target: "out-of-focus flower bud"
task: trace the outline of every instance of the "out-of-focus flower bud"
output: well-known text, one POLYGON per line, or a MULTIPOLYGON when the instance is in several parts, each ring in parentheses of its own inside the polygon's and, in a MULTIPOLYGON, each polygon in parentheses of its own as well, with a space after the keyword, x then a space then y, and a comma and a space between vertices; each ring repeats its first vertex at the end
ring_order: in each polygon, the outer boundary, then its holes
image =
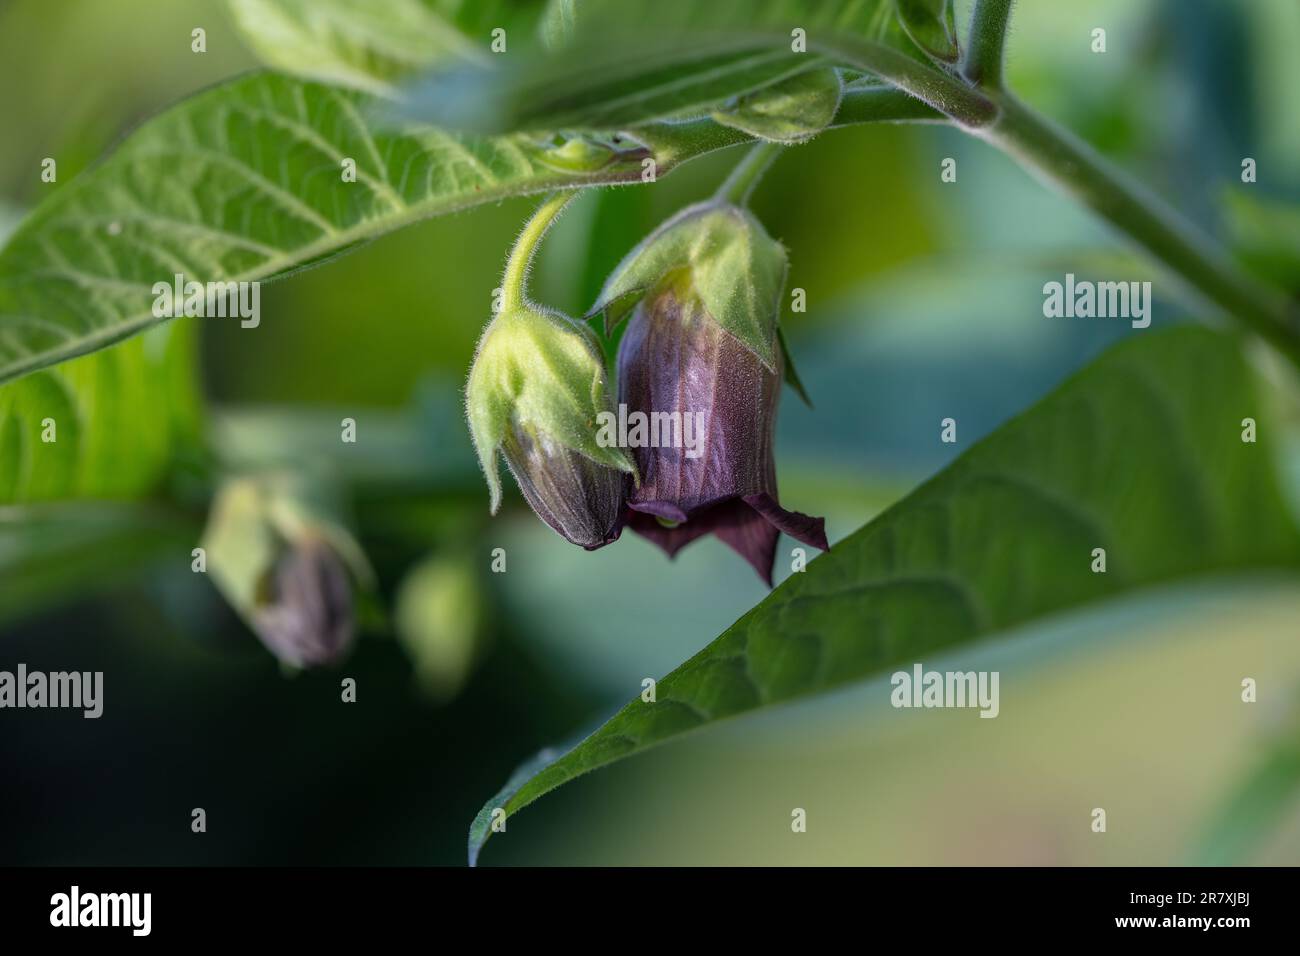
POLYGON ((352 584, 343 562, 325 540, 308 534, 284 550, 260 583, 258 603, 252 609, 252 622, 262 640, 280 660, 297 667, 308 667, 331 663, 339 659, 351 645, 355 632, 352 584))
POLYGON ((326 498, 311 494, 303 482, 283 476, 232 479, 222 487, 213 506, 203 541, 208 571, 221 592, 269 650, 286 665, 303 669, 333 663, 345 656, 355 637, 354 582, 369 580, 370 570, 353 539, 322 505, 326 498))
POLYGON ((770 586, 778 536, 781 530, 811 546, 827 549, 823 520, 783 509, 778 504, 772 435, 781 382, 782 358, 777 342, 776 319, 786 268, 785 252, 746 210, 713 201, 684 211, 660 227, 626 258, 607 283, 597 305, 613 323, 631 314, 618 354, 620 436, 633 453, 642 481, 628 492, 629 526, 672 554, 702 535, 713 533, 742 555, 770 586))
POLYGON ((636 472, 630 456, 622 449, 597 442, 600 414, 611 409, 603 357, 594 335, 584 324, 525 300, 522 283, 536 242, 566 200, 554 198, 542 206, 522 234, 511 255, 503 285, 502 309, 483 332, 466 387, 467 413, 472 438, 490 490, 491 510, 495 515, 502 500, 496 453, 502 454, 531 508, 551 527, 568 540, 589 550, 615 541, 621 531, 623 474, 636 472))
POLYGON ((411 659, 417 684, 432 699, 443 703, 455 697, 468 679, 479 655, 485 634, 486 605, 476 566, 469 556, 448 551, 428 557, 407 572, 396 592, 393 620, 397 636, 411 659))

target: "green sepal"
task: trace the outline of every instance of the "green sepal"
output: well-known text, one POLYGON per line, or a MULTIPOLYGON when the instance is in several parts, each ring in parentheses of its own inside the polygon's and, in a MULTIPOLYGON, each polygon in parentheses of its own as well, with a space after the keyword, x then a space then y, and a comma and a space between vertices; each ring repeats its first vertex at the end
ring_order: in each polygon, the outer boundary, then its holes
POLYGON ((940 63, 951 64, 956 63, 960 56, 952 0, 896 0, 898 16, 908 36, 929 56, 940 63))
POLYGON ((601 464, 635 475, 635 466, 624 449, 601 446, 597 441, 599 412, 611 410, 604 363, 593 331, 561 314, 531 305, 499 314, 486 328, 479 344, 466 389, 467 416, 474 445, 490 490, 490 508, 493 514, 499 509, 502 491, 496 456, 509 428, 517 427, 545 434, 548 438, 601 464))
POLYGON ((668 280, 687 283, 710 317, 754 353, 769 370, 777 371, 777 318, 788 262, 784 248, 768 234, 749 210, 713 200, 686 208, 663 223, 631 251, 610 276, 588 315, 604 312, 607 334, 621 322, 644 296, 668 280))
POLYGON ((783 330, 778 326, 778 340, 783 362, 783 376, 785 383, 791 387, 809 409, 814 407, 813 403, 795 368, 794 362, 783 330))

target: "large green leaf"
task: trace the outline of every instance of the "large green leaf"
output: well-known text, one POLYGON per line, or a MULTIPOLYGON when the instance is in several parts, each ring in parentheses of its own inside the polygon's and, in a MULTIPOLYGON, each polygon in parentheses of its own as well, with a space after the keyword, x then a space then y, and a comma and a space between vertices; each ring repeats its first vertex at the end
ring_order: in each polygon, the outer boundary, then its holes
POLYGON ((177 272, 196 282, 269 280, 323 260, 415 220, 517 195, 584 185, 640 181, 644 159, 653 156, 659 176, 702 151, 749 140, 746 135, 705 123, 702 137, 678 125, 646 139, 652 146, 613 137, 560 140, 520 135, 476 139, 424 126, 379 132, 367 117, 373 96, 278 75, 254 74, 206 91, 151 120, 130 135, 108 159, 53 194, 16 230, 0 254, 0 382, 111 344, 161 321, 154 313, 154 282, 171 282, 177 272), (343 161, 356 161, 356 182, 343 182, 343 161))
MULTIPOLYGON (((150 334, 0 387, 0 505, 71 498, 130 499, 155 491, 179 455, 197 445, 199 410, 194 374, 193 322, 153 330, 150 334)), ((21 518, 6 512, 0 520, 9 524, 21 518)))
POLYGON ((137 575, 143 565, 167 561, 174 567, 186 568, 191 550, 201 528, 193 517, 153 503, 60 501, 36 505, 0 506, 0 627, 72 595, 82 599, 92 593, 104 593, 137 575))
POLYGON ((132 340, 0 387, 0 625, 64 596, 109 588, 163 553, 184 559, 198 532, 182 512, 151 502, 134 501, 160 491, 180 462, 194 458, 200 449, 200 402, 195 377, 194 323, 179 321, 132 340))
POLYGON ((465 56, 478 52, 457 30, 419 0, 392 0, 382 3, 364 0, 228 0, 235 21, 251 46, 266 63, 280 69, 379 93, 391 92, 393 83, 414 71, 445 58, 465 56))
POLYGON ((725 717, 827 689, 970 645, 1047 615, 1191 575, 1300 566, 1300 536, 1277 488, 1274 458, 1280 452, 1237 338, 1192 326, 1137 337, 1115 347, 1024 415, 1006 424, 920 488, 786 581, 709 646, 659 682, 655 704, 636 699, 574 748, 515 777, 477 816, 470 830, 471 863, 490 834, 494 808, 509 815, 579 775, 725 717), (1259 443, 1240 440, 1244 416, 1260 421, 1259 443), (1106 573, 1092 572, 1095 548, 1106 550, 1106 573))
POLYGON ((785 51, 728 41, 709 46, 699 43, 684 48, 681 44, 638 45, 634 55, 629 48, 618 47, 618 57, 602 56, 593 64, 595 52, 578 54, 566 49, 560 62, 540 60, 512 63, 501 69, 476 66, 437 73, 415 86, 403 112, 415 119, 484 134, 520 130, 632 128, 646 122, 702 115, 730 99, 788 80, 810 70, 825 68, 830 61, 818 55, 794 56, 785 51))
POLYGON ((439 70, 415 86, 406 110, 410 116, 452 128, 489 132, 541 129, 629 128, 645 122, 707 113, 729 101, 833 63, 871 72, 945 109, 982 106, 992 115, 992 105, 941 68, 934 68, 903 30, 893 0, 858 0, 846 3, 809 3, 804 0, 715 0, 709 3, 664 4, 661 0, 586 0, 576 5, 571 32, 561 50, 527 49, 477 65, 439 70))
POLYGON ((235 22, 252 48, 269 66, 291 73, 384 95, 394 94, 394 85, 413 73, 438 63, 481 60, 488 56, 492 28, 513 28, 521 12, 535 15, 540 6, 502 0, 372 0, 227 0, 235 22))

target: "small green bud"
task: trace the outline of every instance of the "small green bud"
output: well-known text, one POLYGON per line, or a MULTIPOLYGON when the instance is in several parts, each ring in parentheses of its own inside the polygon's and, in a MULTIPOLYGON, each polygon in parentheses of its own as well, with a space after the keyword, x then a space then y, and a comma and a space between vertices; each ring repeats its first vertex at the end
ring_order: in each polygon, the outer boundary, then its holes
POLYGON ((472 672, 484 634, 485 608, 481 585, 470 556, 449 551, 425 558, 408 572, 396 592, 393 619, 397 636, 411 659, 417 684, 431 698, 444 702, 454 698, 472 672))
POLYGON ((647 147, 625 134, 574 133, 570 134, 558 134, 538 145, 535 157, 542 164, 559 171, 576 173, 628 168, 651 154, 647 147))
POLYGON ((604 446, 597 440, 599 416, 611 410, 604 359, 594 334, 582 323, 528 301, 522 287, 538 241, 569 199, 557 195, 544 203, 526 226, 510 255, 503 281, 502 308, 481 336, 466 388, 467 417, 473 441, 489 487, 491 512, 495 514, 502 498, 496 453, 501 451, 531 507, 548 525, 572 542, 592 550, 615 539, 621 528, 623 473, 636 474, 631 458, 621 448, 604 446))

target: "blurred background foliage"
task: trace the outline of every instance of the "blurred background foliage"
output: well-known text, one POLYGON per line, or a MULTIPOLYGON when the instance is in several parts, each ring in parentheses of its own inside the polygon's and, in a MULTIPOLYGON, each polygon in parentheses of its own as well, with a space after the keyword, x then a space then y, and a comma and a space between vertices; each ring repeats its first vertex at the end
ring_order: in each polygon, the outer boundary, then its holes
MULTIPOLYGON (((764 595, 760 582, 716 540, 698 542, 672 563, 635 536, 592 555, 567 546, 532 517, 517 494, 492 522, 460 412, 460 390, 508 246, 535 200, 521 199, 423 223, 264 288, 259 329, 218 321, 196 324, 212 441, 229 460, 331 461, 349 481, 359 534, 381 582, 356 651, 341 668, 288 678, 189 564, 204 504, 184 461, 155 503, 54 509, 20 531, 0 519, 0 667, 105 671, 105 717, 40 711, 3 718, 0 859, 7 863, 461 863, 468 821, 520 759, 598 719, 700 648, 764 595), (337 423, 354 416, 360 439, 340 461, 337 423), (207 809, 209 834, 190 834, 189 810, 207 809), (339 702, 340 678, 357 679, 358 703, 339 702), (490 551, 506 548, 508 573, 489 574, 490 551)), ((1292 775, 1268 771, 1293 759, 1300 669, 1295 582, 1223 582, 1062 619, 951 662, 1003 670, 1002 717, 892 711, 884 681, 746 718, 577 782, 520 816, 484 856, 487 863, 1050 863, 1297 862, 1300 815, 1292 775), (1278 827, 1239 833, 1243 788, 1270 796, 1278 827), (1097 839, 1086 828, 1093 806, 1109 809, 1111 833, 1097 839), (1259 679, 1261 704, 1240 706, 1240 677, 1259 679), (808 809, 809 833, 790 834, 790 808, 808 809)), ((791 250, 791 285, 807 290, 808 312, 782 316, 815 410, 786 394, 778 431, 782 501, 825 516, 833 543, 1128 332, 1120 325, 1042 319, 1042 283, 1067 271, 1147 279, 1150 270, 1088 217, 977 141, 945 128, 872 126, 835 131, 787 152, 760 188, 755 212, 791 250), (938 443, 938 421, 958 419, 960 445, 938 443), (939 161, 958 159, 958 184, 940 183, 939 161)), ((1022 0, 1010 35, 1009 83, 1027 99, 1092 142, 1264 269, 1287 275, 1288 254, 1270 245, 1300 198, 1299 9, 1292 0, 1022 0), (1261 183, 1245 196, 1237 173, 1242 155, 1258 159, 1261 183), (1089 52, 1092 27, 1107 28, 1108 53, 1089 52)), ((0 2, 0 232, 45 195, 39 160, 56 155, 63 184, 142 119, 208 84, 256 66, 219 4, 204 0, 7 0, 0 2), (207 29, 207 54, 189 52, 193 27, 207 29)), ((648 187, 625 187, 582 196, 551 236, 534 275, 535 296, 572 314, 586 311, 606 273, 641 236, 680 206, 708 195, 738 155, 709 156, 648 187)), ((152 407, 115 427, 143 431, 168 409, 152 407)), ((1156 322, 1190 319, 1179 302, 1160 300, 1156 322)))

